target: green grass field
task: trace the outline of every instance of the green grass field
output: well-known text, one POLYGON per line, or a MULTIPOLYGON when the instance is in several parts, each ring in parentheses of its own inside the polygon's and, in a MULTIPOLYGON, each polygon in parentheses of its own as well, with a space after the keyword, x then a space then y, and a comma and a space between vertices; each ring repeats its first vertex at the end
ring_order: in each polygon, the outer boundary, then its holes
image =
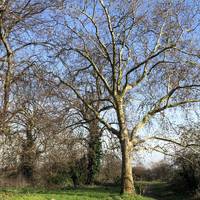
POLYGON ((75 189, 57 190, 53 190, 49 191, 45 190, 29 189, 1 189, 0 194, 0 200, 154 200, 151 198, 146 198, 138 195, 137 197, 121 196, 120 197, 118 188, 108 187, 92 187, 88 188, 82 188, 74 190, 75 189))
POLYGON ((145 190, 142 190, 144 196, 139 195, 134 197, 132 196, 123 196, 119 195, 119 188, 115 187, 103 187, 97 186, 80 188, 75 190, 70 188, 63 190, 53 190, 39 189, 23 188, 19 189, 11 188, 0 188, 0 200, 189 200, 190 198, 184 194, 177 194, 172 191, 168 184, 164 183, 156 182, 137 182, 137 191, 140 192, 140 188, 145 188, 145 190))

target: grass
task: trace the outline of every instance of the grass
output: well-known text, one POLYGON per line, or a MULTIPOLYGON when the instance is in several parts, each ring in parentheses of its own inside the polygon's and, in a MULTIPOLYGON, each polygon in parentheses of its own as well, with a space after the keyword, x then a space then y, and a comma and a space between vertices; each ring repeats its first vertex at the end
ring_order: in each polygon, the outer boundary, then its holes
POLYGON ((0 188, 0 200, 190 200, 190 196, 184 193, 179 192, 175 191, 169 184, 161 182, 141 182, 137 182, 136 185, 137 192, 145 196, 138 195, 134 197, 133 196, 123 195, 124 196, 119 195, 119 187, 102 187, 104 186, 85 187, 79 188, 75 190, 70 188, 63 190, 48 190, 44 189, 22 188, 17 189, 15 188, 0 188))
POLYGON ((16 189, 12 188, 8 189, 1 189, 0 194, 0 199, 3 200, 153 200, 155 199, 146 197, 138 196, 140 195, 134 197, 125 195, 121 196, 120 197, 118 188, 110 187, 84 187, 86 188, 81 188, 74 190, 75 189, 57 190, 52 190, 30 189, 32 188, 16 189))

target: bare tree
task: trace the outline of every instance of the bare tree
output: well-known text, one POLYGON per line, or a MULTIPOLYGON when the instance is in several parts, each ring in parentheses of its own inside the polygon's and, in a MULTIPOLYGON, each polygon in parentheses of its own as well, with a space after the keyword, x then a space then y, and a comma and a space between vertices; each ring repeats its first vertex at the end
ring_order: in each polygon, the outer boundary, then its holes
MULTIPOLYGON (((49 9, 58 6, 57 1, 53 3, 50 1, 36 1, 28 0, 16 1, 4 0, 0 2, 0 47, 1 51, 0 56, 0 86, 1 90, 0 95, 0 123, 1 121, 0 130, 0 136, 2 140, 11 145, 12 148, 7 148, 7 155, 14 151, 13 155, 15 155, 17 160, 20 153, 21 155, 21 165, 23 169, 27 168, 27 176, 32 176, 32 173, 36 155, 35 136, 36 120, 38 120, 40 110, 37 106, 41 104, 34 101, 39 101, 35 95, 35 99, 32 93, 38 93, 32 88, 36 86, 33 72, 30 70, 38 59, 40 46, 45 44, 47 32, 40 35, 43 28, 42 25, 47 24, 48 20, 43 17, 44 13, 49 12, 49 9), (20 147, 15 148, 18 144, 20 147)), ((49 21, 48 26, 52 25, 49 21)))
POLYGON ((13 84, 18 77, 23 76, 23 72, 26 71, 29 66, 24 62, 30 59, 30 54, 25 54, 27 47, 36 44, 29 34, 32 32, 35 27, 39 28, 39 22, 35 24, 35 20, 42 21, 37 17, 49 7, 43 3, 45 2, 26 1, 28 0, 20 1, 10 1, 5 0, 0 2, 0 38, 1 46, 0 44, 1 52, 0 58, 1 68, 1 86, 2 90, 1 99, 1 111, 0 109, 1 117, 1 132, 9 133, 9 127, 8 123, 9 121, 17 111, 11 111, 10 107, 12 99, 12 88, 13 84), (19 55, 23 55, 23 54, 27 56, 22 57, 19 55))
POLYGON ((9 120, 19 111, 11 109, 13 100, 12 89, 16 81, 22 77, 26 71, 31 67, 35 60, 39 58, 42 59, 39 52, 41 45, 45 45, 46 39, 49 34, 48 30, 48 26, 52 25, 50 21, 44 17, 44 13, 49 13, 51 8, 59 8, 59 4, 57 0, 53 3, 50 1, 38 1, 26 0, 18 1, 2 0, 0 3, 0 47, 1 51, 0 56, 0 76, 1 98, 0 110, 1 122, 1 132, 8 133, 9 131, 9 120), (48 24, 46 31, 42 31, 44 25, 48 24))
MULTIPOLYGON (((173 110, 175 116, 177 107, 182 108, 193 103, 198 103, 200 99, 199 93, 200 81, 198 74, 200 70, 199 57, 199 10, 200 6, 198 0, 186 1, 143 1, 136 0, 126 1, 109 0, 67 1, 37 1, 33 0, 13 1, 5 0, 0 3, 0 65, 0 73, 1 101, 0 106, 1 125, 0 129, 4 143, 6 152, 9 145, 5 141, 10 137, 10 142, 16 147, 17 139, 22 138, 21 149, 17 148, 21 153, 21 161, 27 160, 32 165, 29 170, 33 170, 36 154, 46 147, 48 139, 41 140, 40 135, 58 135, 62 141, 64 135, 69 133, 65 131, 72 126, 67 120, 71 113, 68 113, 75 107, 82 113, 83 123, 80 119, 77 124, 83 126, 86 121, 90 134, 89 148, 97 148, 93 141, 98 141, 101 134, 100 129, 107 130, 119 140, 122 155, 121 188, 121 193, 135 193, 132 172, 132 160, 135 152, 142 143, 149 139, 153 139, 180 144, 163 135, 157 136, 143 137, 146 126, 158 116, 159 118, 168 109, 173 110), (60 96, 66 98, 67 102, 57 97, 60 96), (74 100, 72 107, 68 100, 74 100), (48 79, 48 83, 43 80, 48 79), (40 71, 42 67, 44 71, 40 71)), ((95 156, 91 150, 89 166, 90 168, 95 156)), ((55 144, 49 144, 48 148, 58 148, 55 144)), ((78 136, 72 141, 81 140, 78 136)), ((55 142, 54 138, 48 142, 55 142)), ((92 176, 87 179, 92 180, 92 176)))
MULTIPOLYGON (((197 1, 192 1, 191 5, 184 1, 164 1, 160 2, 150 1, 145 2, 137 1, 109 1, 98 0, 94 1, 75 2, 70 4, 72 10, 64 9, 58 16, 58 23, 62 28, 60 34, 63 36, 56 39, 57 49, 56 57, 67 69, 68 75, 64 76, 54 75, 59 82, 70 88, 77 96, 94 114, 101 124, 107 128, 110 132, 118 137, 121 147, 122 158, 121 193, 135 193, 133 184, 132 167, 132 158, 135 148, 143 142, 141 138, 140 134, 144 127, 153 119, 155 115, 163 112, 167 109, 198 102, 200 101, 198 90, 200 86, 200 81, 198 76, 199 70, 199 47, 192 36, 198 33, 199 5, 197 1), (102 112, 94 107, 92 103, 84 99, 84 92, 76 84, 81 83, 83 88, 87 87, 87 83, 83 85, 82 78, 86 79, 90 81, 94 80, 94 73, 98 76, 104 88, 104 96, 102 100, 107 103, 108 107, 102 112), (83 77, 78 74, 72 79, 74 70, 83 71, 87 71, 87 76, 83 77), (109 117, 109 114, 105 115, 105 110, 110 110, 110 114, 114 115, 114 121, 112 121, 113 117, 109 117)), ((67 3, 65 7, 70 7, 67 3)))

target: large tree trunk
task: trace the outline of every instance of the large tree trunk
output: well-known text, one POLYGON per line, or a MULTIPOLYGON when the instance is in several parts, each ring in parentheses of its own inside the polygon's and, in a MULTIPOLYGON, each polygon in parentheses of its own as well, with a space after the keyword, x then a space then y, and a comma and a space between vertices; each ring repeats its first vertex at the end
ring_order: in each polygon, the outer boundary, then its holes
POLYGON ((117 112, 120 130, 119 134, 118 138, 119 137, 121 148, 122 158, 121 185, 121 193, 135 194, 135 190, 133 181, 132 170, 132 156, 133 146, 131 142, 129 140, 129 133, 127 128, 125 115, 124 108, 124 103, 122 99, 123 98, 119 98, 116 103, 118 108, 117 112))
POLYGON ((101 149, 101 143, 100 138, 94 138, 97 140, 93 140, 93 144, 91 140, 91 143, 89 144, 88 155, 88 160, 87 173, 87 177, 86 184, 93 184, 95 176, 98 172, 100 167, 101 149))
POLYGON ((135 190, 133 181, 132 168, 132 152, 131 143, 130 143, 128 138, 125 138, 120 141, 121 143, 122 160, 122 164, 121 181, 121 193, 135 194, 135 190))
POLYGON ((88 158, 87 173, 86 184, 89 184, 87 185, 93 184, 95 176, 98 172, 100 167, 101 151, 101 134, 99 129, 100 129, 98 125, 98 121, 96 119, 89 122, 90 133, 89 134, 88 153, 88 158))
POLYGON ((20 161, 21 161, 19 169, 21 173, 28 183, 32 184, 33 182, 33 175, 35 166, 36 158, 36 151, 34 141, 32 134, 32 129, 27 128, 26 133, 26 139, 22 145, 22 149, 20 161))

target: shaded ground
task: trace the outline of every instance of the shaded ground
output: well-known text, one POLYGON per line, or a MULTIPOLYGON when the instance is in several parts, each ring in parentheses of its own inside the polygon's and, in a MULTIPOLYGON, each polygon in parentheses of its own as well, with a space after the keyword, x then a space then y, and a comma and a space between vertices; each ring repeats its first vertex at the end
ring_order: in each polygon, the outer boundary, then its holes
MULTIPOLYGON (((190 200, 191 198, 189 194, 179 191, 175 190, 175 188, 174 188, 169 184, 161 182, 143 182, 143 187, 142 185, 143 191, 143 195, 149 197, 151 197, 156 200, 190 200)), ((138 184, 140 184, 139 182, 138 184)))

